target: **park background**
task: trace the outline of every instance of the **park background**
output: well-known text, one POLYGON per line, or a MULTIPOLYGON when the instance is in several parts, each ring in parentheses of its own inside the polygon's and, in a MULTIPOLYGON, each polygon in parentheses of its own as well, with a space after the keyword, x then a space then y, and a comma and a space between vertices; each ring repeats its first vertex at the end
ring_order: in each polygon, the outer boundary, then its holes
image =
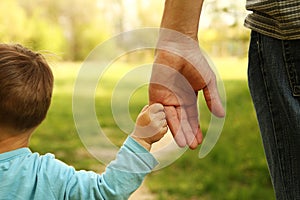
MULTIPOLYGON (((200 22, 199 35, 199 43, 213 61, 225 86, 226 93, 227 113, 221 137, 212 151, 203 159, 198 158, 198 150, 188 150, 179 158, 170 165, 153 173, 147 177, 143 187, 148 196, 142 198, 149 199, 167 200, 226 199, 274 199, 273 193, 254 110, 247 85, 247 54, 250 31, 243 27, 243 20, 247 13, 244 7, 245 1, 227 0, 206 0, 204 4, 200 22)), ((54 72, 55 80, 53 99, 48 116, 32 137, 30 148, 43 154, 49 152, 55 154, 57 158, 79 169, 93 170, 100 173, 105 169, 105 165, 90 155, 80 140, 75 127, 72 112, 72 98, 76 77, 84 60, 95 47, 119 33, 145 27, 159 27, 164 4, 163 0, 50 0, 0 0, 0 42, 19 43, 43 53, 49 62, 54 72)), ((113 119, 110 108, 111 92, 96 95, 96 108, 101 126, 106 128, 109 137, 116 145, 120 145, 127 135, 120 131, 113 119)), ((104 81, 108 89, 113 90, 114 82, 119 69, 131 69, 144 63, 151 63, 153 59, 153 51, 143 51, 125 55, 114 63, 116 70, 110 78, 109 74, 104 81)), ((133 120, 147 101, 147 88, 143 87, 134 94, 129 105, 133 120)), ((202 98, 199 94, 199 107, 201 111, 201 126, 205 133, 209 123, 210 117, 202 98)), ((107 52, 114 52, 118 47, 117 43, 108 48, 107 52)))

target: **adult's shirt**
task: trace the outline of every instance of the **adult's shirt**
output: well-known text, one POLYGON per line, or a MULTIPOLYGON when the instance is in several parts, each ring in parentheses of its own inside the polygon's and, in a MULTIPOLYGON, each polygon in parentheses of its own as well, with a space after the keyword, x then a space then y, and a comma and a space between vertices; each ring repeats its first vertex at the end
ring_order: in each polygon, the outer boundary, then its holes
POLYGON ((246 17, 245 22, 245 26, 249 28, 262 34, 283 40, 287 40, 300 39, 300 0, 247 0, 246 5, 246 9, 253 12, 246 17))

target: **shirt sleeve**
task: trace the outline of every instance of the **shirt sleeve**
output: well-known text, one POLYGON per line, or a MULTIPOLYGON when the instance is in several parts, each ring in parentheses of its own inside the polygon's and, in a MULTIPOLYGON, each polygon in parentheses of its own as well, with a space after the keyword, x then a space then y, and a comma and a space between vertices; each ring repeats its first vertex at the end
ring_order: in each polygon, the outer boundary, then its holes
POLYGON ((131 194, 139 187, 147 174, 151 172, 158 163, 154 157, 143 147, 132 138, 129 136, 120 149, 115 160, 110 163, 103 174, 97 174, 93 172, 81 171, 75 171, 74 168, 67 166, 59 161, 54 166, 48 165, 47 170, 51 175, 47 177, 51 190, 58 199, 87 199, 91 200, 96 199, 123 200, 128 199, 131 194))

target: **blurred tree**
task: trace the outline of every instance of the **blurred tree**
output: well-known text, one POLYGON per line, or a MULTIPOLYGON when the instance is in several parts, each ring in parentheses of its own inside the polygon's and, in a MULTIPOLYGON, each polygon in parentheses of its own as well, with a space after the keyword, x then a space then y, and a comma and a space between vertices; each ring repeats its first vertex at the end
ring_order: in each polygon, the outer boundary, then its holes
MULTIPOLYGON (((22 6, 19 1, 11 0, 2 0, 0 3, 0 40, 3 42, 7 42, 20 43, 36 50, 46 50, 52 52, 62 52, 63 42, 62 33, 59 26, 57 24, 51 23, 47 19, 40 16, 40 13, 43 13, 43 10, 37 9, 25 10, 22 6)), ((29 0, 28 2, 27 6, 31 4, 29 0)))
POLYGON ((28 15, 27 21, 26 32, 28 36, 25 41, 26 45, 37 50, 44 50, 49 51, 56 54, 63 59, 63 55, 59 55, 65 50, 64 48, 66 44, 66 42, 63 37, 63 32, 61 28, 58 24, 51 22, 49 19, 41 17, 40 10, 34 10, 34 11, 29 17, 28 15))
POLYGON ((6 42, 10 42, 17 41, 24 42, 27 36, 26 31, 26 15, 24 11, 18 5, 15 1, 7 0, 2 0, 0 3, 0 35, 1 41, 6 42))
POLYGON ((137 2, 138 16, 137 16, 140 21, 140 25, 142 26, 151 27, 159 27, 163 12, 164 5, 164 1, 156 1, 142 0, 138 0, 137 2))
POLYGON ((42 10, 38 16, 48 19, 52 24, 48 27, 50 31, 55 24, 60 27, 62 34, 63 39, 65 40, 63 52, 65 52, 62 58, 69 60, 81 60, 85 58, 88 54, 95 46, 106 38, 108 34, 107 31, 106 22, 104 18, 100 16, 99 10, 97 6, 97 0, 66 0, 62 1, 44 0, 19 0, 20 3, 30 16, 36 9, 42 10))
POLYGON ((203 12, 201 16, 200 25, 200 30, 199 35, 201 46, 205 48, 211 55, 220 56, 235 56, 244 57, 247 55, 249 35, 249 31, 243 27, 244 19, 247 14, 245 7, 245 1, 237 1, 209 0, 204 2, 203 12))
POLYGON ((84 59, 93 48, 107 37, 106 26, 105 27, 106 22, 104 18, 99 17, 99 11, 97 8, 97 0, 65 0, 60 2, 58 21, 58 23, 63 27, 65 37, 68 43, 68 50, 69 54, 67 58, 71 60, 80 60, 84 59))
POLYGON ((107 23, 100 10, 97 6, 98 0, 66 0, 62 1, 44 0, 0 0, 0 40, 3 42, 12 42, 21 43, 37 50, 47 50, 51 52, 58 53, 62 59, 73 60, 83 60, 93 48, 105 39, 108 38, 109 30, 107 23))
MULTIPOLYGON (((163 9, 164 1, 138 0, 65 0, 61 1, 57 0, 0 0, 0 40, 3 42, 18 42, 34 48, 38 50, 48 50, 57 54, 64 60, 83 60, 93 48, 101 42, 113 35, 126 31, 142 27, 159 27, 163 9)), ((243 50, 248 39, 248 32, 242 27, 245 10, 242 6, 244 2, 231 0, 226 1, 220 0, 207 0, 204 4, 203 13, 201 17, 199 38, 202 46, 209 51, 217 55, 232 55, 243 54, 241 50, 243 50)), ((114 48, 119 48, 117 43, 107 51, 114 51, 114 48)))

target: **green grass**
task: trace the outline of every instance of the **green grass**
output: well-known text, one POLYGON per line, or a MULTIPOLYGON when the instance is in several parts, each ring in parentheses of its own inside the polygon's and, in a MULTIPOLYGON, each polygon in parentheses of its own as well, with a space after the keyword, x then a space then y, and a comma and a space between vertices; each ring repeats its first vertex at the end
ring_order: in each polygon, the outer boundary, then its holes
MULTIPOLYGON (((156 195, 158 200, 191 200, 202 199, 206 200, 213 199, 229 200, 242 199, 275 199, 273 193, 257 123, 247 86, 246 77, 246 60, 227 58, 225 59, 216 59, 216 64, 225 84, 227 100, 227 114, 222 134, 217 144, 211 152, 203 159, 198 158, 198 150, 187 150, 182 156, 169 166, 153 173, 146 180, 146 184, 152 192, 156 195)), ((55 153, 56 157, 73 166, 77 169, 84 169, 102 172, 106 166, 90 155, 80 140, 75 127, 72 112, 72 95, 75 78, 81 63, 54 63, 53 69, 55 76, 55 87, 53 99, 47 118, 32 137, 30 146, 33 151, 37 151, 43 154, 47 152, 55 153)), ((102 86, 97 89, 96 100, 96 110, 100 125, 106 129, 107 135, 115 144, 120 145, 126 136, 117 126, 113 120, 110 108, 110 97, 112 89, 116 81, 131 67, 123 63, 118 63, 122 70, 103 78, 102 86)), ((134 93, 129 102, 131 116, 134 120, 142 106, 147 103, 147 87, 143 87, 134 93)), ((209 114, 201 97, 200 101, 201 117, 201 126, 205 133, 209 120, 209 114)))
POLYGON ((158 194, 159 199, 226 199, 274 199, 273 191, 271 185, 259 133, 255 116, 245 81, 226 81, 225 83, 227 94, 227 114, 225 124, 219 141, 210 154, 203 159, 198 159, 198 150, 194 151, 189 150, 175 162, 170 166, 151 175, 148 181, 148 185, 153 192, 158 194))

